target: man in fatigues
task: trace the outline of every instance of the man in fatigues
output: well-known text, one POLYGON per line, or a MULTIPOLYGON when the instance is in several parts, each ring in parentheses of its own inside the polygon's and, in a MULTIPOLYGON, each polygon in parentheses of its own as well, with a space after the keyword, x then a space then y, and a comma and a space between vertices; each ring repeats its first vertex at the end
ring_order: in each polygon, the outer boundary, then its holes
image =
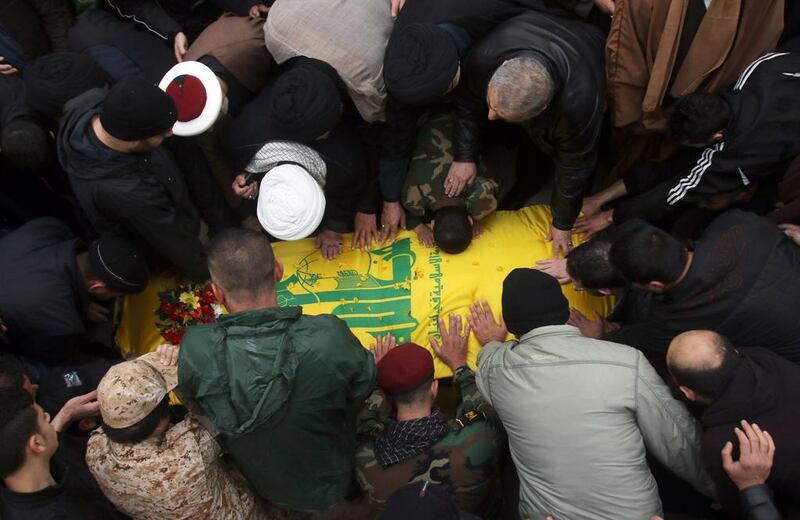
POLYGON ((377 346, 373 347, 378 371, 378 388, 372 393, 358 419, 359 446, 356 453, 356 471, 359 482, 375 506, 381 510, 394 492, 411 482, 426 481, 439 485, 453 498, 460 510, 480 516, 486 512, 497 468, 497 460, 503 444, 493 409, 485 402, 476 385, 474 372, 466 366, 466 350, 469 328, 461 336, 461 320, 451 315, 449 333, 440 318, 441 345, 433 338, 430 343, 438 355, 455 373, 454 379, 463 396, 454 420, 448 420, 432 405, 438 390, 438 381, 434 379, 433 359, 429 351, 411 342, 394 348, 394 339, 390 336, 379 338, 377 346))
POLYGON ((498 181, 486 176, 486 169, 482 163, 479 167, 479 175, 461 191, 458 186, 446 186, 445 182, 453 157, 453 140, 454 119, 449 112, 431 112, 419 127, 416 147, 402 195, 402 203, 407 212, 406 228, 416 232, 422 244, 428 246, 433 246, 433 232, 427 222, 431 222, 435 228, 438 212, 445 207, 463 207, 468 217, 475 236, 479 233, 478 223, 497 209, 498 181), (460 191, 460 196, 450 196, 460 191))

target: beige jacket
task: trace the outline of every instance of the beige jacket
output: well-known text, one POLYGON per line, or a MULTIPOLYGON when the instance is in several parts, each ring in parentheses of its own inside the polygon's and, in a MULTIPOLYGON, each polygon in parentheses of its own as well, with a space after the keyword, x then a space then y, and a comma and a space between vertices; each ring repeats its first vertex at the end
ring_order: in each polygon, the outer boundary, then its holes
POLYGON ((639 351, 627 346, 583 337, 576 327, 563 325, 537 328, 524 335, 519 342, 488 343, 478 355, 477 383, 481 392, 498 414, 507 432, 510 449, 520 480, 520 517, 542 520, 548 516, 573 520, 647 520, 662 513, 657 486, 646 461, 646 451, 698 490, 713 496, 713 485, 700 460, 700 428, 681 403, 673 399, 668 388, 639 351))
POLYGON ((295 56, 305 56, 323 61, 332 66, 343 80, 354 103, 363 119, 368 122, 384 120, 386 92, 383 80, 383 61, 385 49, 393 24, 388 2, 377 0, 276 0, 270 10, 264 29, 267 48, 279 65, 295 56))

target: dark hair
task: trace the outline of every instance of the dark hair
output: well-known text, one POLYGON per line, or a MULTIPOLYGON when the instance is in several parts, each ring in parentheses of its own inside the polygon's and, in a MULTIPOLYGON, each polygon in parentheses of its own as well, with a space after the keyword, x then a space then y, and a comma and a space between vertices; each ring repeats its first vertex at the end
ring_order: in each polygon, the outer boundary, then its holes
POLYGON ((645 226, 625 234, 614 241, 609 252, 610 261, 617 273, 627 280, 642 285, 655 281, 667 284, 677 281, 683 272, 688 258, 688 252, 685 246, 679 241, 665 232, 653 226, 645 226))
POLYGON ((16 366, 4 363, 0 363, 0 388, 22 388, 24 383, 25 374, 16 366))
POLYGON ((424 401, 429 394, 433 379, 429 379, 414 389, 398 394, 390 396, 397 403, 403 405, 412 405, 424 401))
POLYGON ((609 253, 613 242, 610 238, 597 237, 580 245, 568 254, 567 258, 566 267, 569 275, 580 282, 583 288, 589 290, 610 289, 624 286, 625 282, 614 269, 609 258, 609 253))
POLYGON ((669 120, 669 127, 674 139, 679 141, 702 142, 709 142, 715 133, 726 128, 731 116, 731 108, 720 95, 700 92, 694 92, 679 99, 674 105, 669 120))
POLYGON ((0 393, 0 478, 4 479, 19 469, 25 463, 26 445, 31 436, 38 432, 38 417, 32 396, 21 388, 1 388, 0 393))
POLYGON ((102 425, 103 431, 111 441, 118 443, 135 444, 147 439, 156 429, 161 423, 163 419, 170 417, 169 400, 168 394, 162 400, 153 411, 152 411, 143 419, 134 425, 124 428, 113 428, 104 423, 102 425))
POLYGON ((208 267, 213 280, 220 285, 223 291, 234 296, 254 296, 266 289, 272 289, 275 284, 274 272, 275 266, 274 256, 269 240, 260 232, 238 228, 230 228, 221 232, 212 240, 207 249, 208 259, 208 267))
POLYGON ((462 252, 468 248, 472 240, 473 233, 473 229, 469 219, 469 214, 464 206, 448 206, 437 210, 434 214, 435 223, 433 232, 434 240, 437 246, 443 251, 450 254, 457 254, 462 252))
POLYGON ((670 364, 668 368, 670 373, 678 385, 686 387, 701 395, 715 400, 723 393, 734 375, 740 360, 740 355, 726 337, 714 333, 713 345, 715 349, 715 353, 721 360, 718 366, 697 366, 693 367, 670 364))
POLYGON ((32 121, 20 120, 11 123, 3 129, 0 138, 0 146, 3 155, 11 165, 23 172, 38 172, 46 165, 49 157, 48 138, 44 129, 32 121))

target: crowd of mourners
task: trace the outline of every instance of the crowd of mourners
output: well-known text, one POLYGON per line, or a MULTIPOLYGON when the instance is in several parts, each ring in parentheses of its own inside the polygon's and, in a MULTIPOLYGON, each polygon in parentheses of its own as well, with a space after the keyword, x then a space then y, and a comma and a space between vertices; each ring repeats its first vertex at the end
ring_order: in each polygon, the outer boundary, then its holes
POLYGON ((800 518, 800 2, 796 0, 273 0, 5 0, 0 9, 0 519, 556 519, 650 520, 657 517, 768 520, 800 518), (413 231, 420 245, 466 256, 492 212, 519 209, 550 189, 552 257, 510 272, 503 282, 501 309, 476 300, 464 315, 444 314, 425 347, 381 334, 365 349, 341 319, 278 305, 276 289, 284 270, 270 243, 313 236, 324 259, 393 242, 402 229, 413 231), (164 274, 183 282, 207 282, 227 313, 211 324, 189 326, 182 343, 124 361, 112 339, 124 296, 143 292, 153 278, 164 274), (572 309, 560 288, 567 285, 616 302, 607 318, 572 309), (467 344, 474 336, 481 346, 475 370, 467 363, 467 344), (435 358, 451 369, 453 379, 435 379, 435 358))

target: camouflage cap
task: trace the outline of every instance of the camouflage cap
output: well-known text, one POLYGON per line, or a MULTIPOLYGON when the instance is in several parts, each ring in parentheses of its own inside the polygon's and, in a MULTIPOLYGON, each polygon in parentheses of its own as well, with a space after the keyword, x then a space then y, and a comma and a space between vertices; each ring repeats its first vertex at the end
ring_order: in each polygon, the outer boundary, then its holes
POLYGON ((169 392, 177 386, 177 367, 162 365, 157 353, 150 353, 133 360, 120 363, 110 368, 97 387, 97 397, 100 407, 100 414, 105 424, 112 428, 127 428, 139 422, 152 412, 169 392))

